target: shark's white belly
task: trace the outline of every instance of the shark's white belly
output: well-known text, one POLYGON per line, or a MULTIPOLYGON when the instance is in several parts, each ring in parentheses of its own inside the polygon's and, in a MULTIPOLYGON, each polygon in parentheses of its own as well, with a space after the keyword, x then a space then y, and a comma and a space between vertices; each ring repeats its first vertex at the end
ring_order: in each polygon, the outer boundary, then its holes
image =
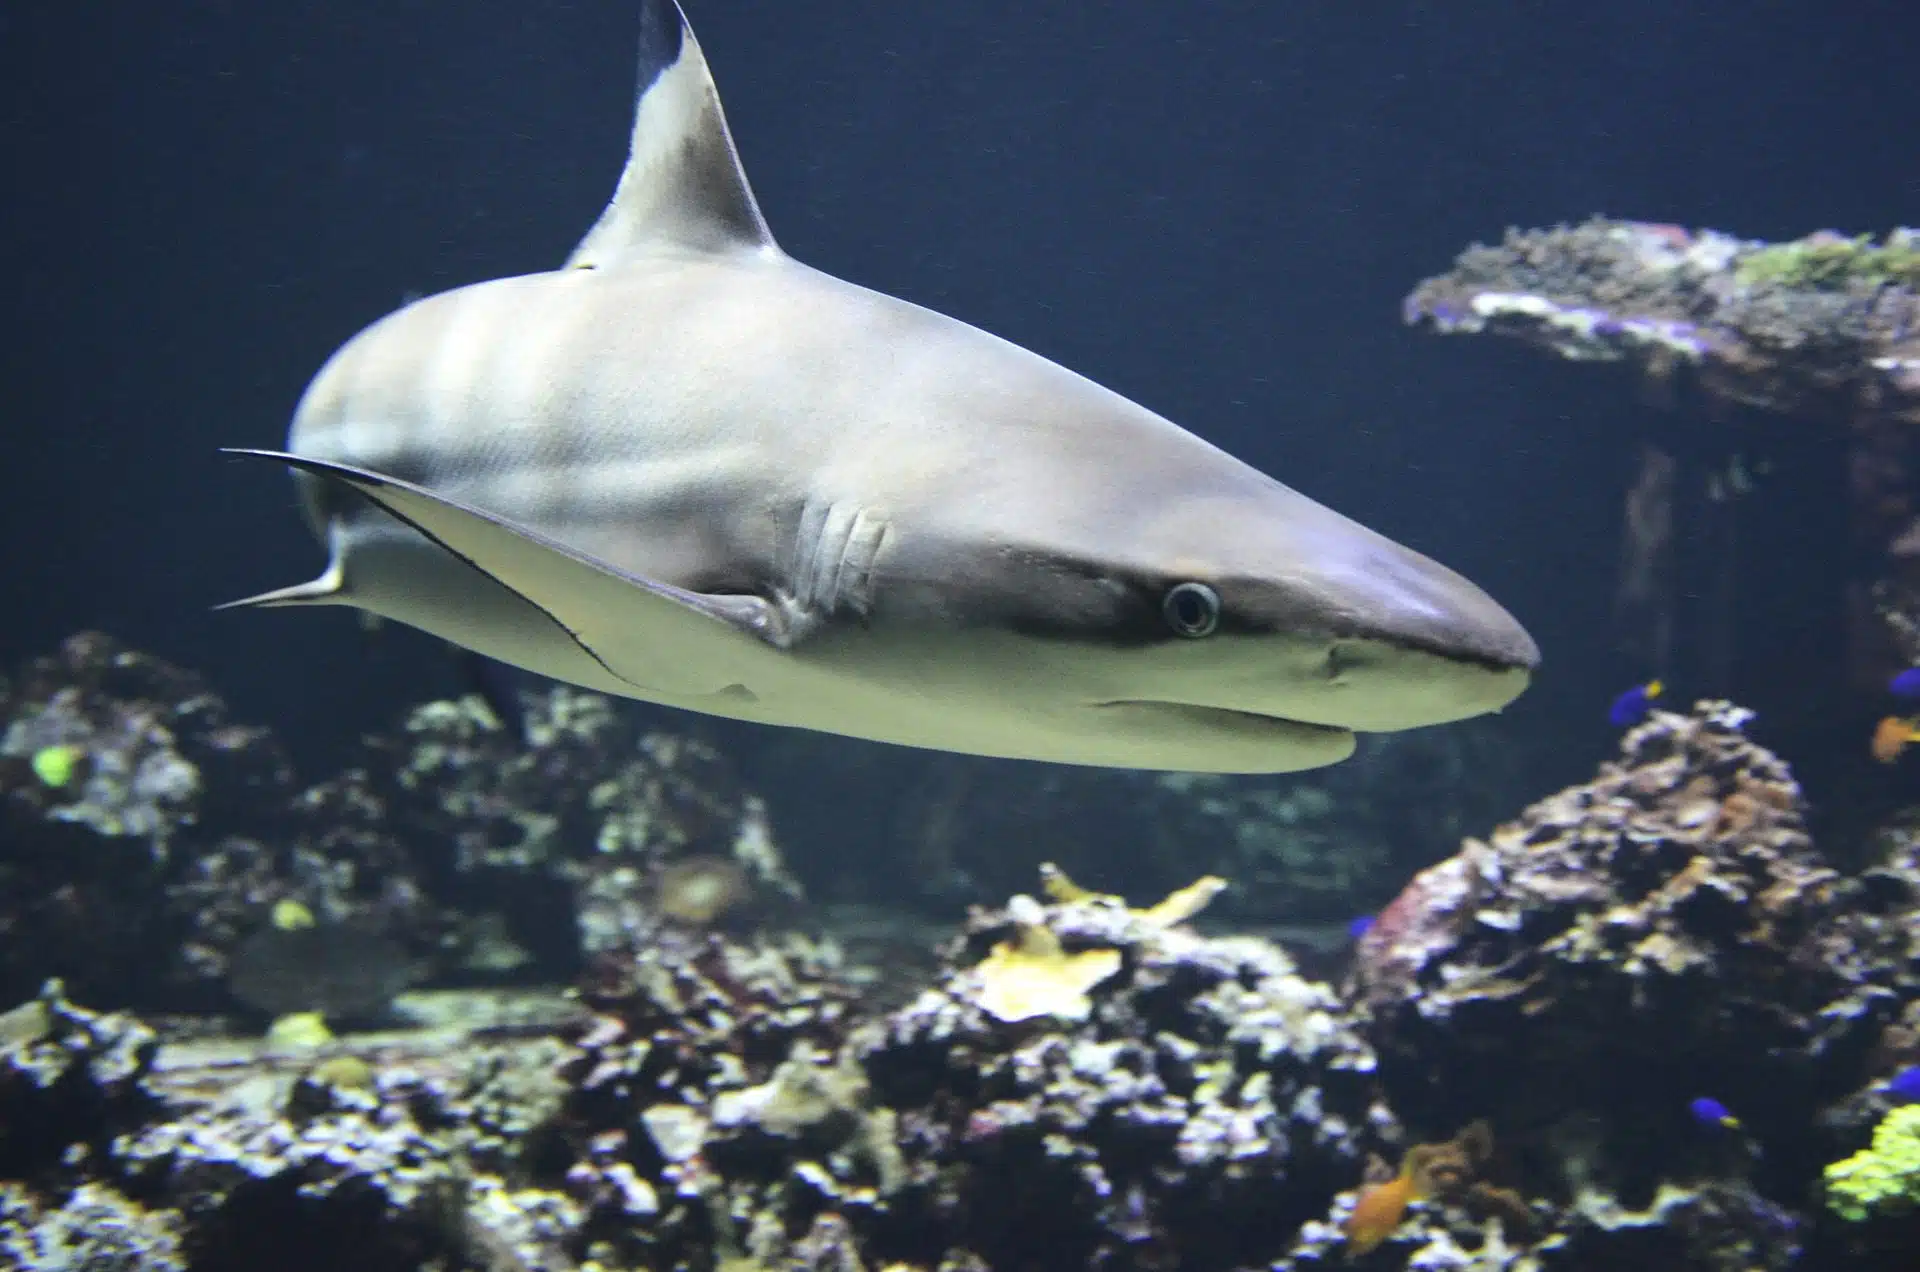
POLYGON ((1143 745, 1140 720, 1124 718, 1137 708, 1061 701, 1059 686, 1075 677, 1022 643, 976 632, 959 635, 929 630, 919 638, 870 639, 858 628, 840 629, 795 651, 767 650, 742 665, 719 691, 680 690, 636 686, 610 673, 539 608, 374 510, 343 518, 334 531, 348 541, 347 569, 362 572, 353 603, 514 666, 598 691, 744 721, 815 729, 887 743, 992 756, 1100 766, 1259 772, 1276 772, 1337 762, 1352 751, 1353 735, 1337 730, 1277 729, 1273 722, 1247 717, 1244 737, 1223 738, 1218 718, 1184 723, 1178 715, 1157 715, 1148 723, 1152 743, 1143 745))

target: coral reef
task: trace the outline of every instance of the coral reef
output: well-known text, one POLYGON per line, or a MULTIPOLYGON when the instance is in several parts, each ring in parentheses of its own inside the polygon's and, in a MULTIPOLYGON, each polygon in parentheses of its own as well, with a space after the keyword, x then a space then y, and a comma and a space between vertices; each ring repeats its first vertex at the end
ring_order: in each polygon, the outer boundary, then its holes
POLYGON ((263 728, 231 724, 221 702, 198 676, 119 645, 97 632, 70 637, 56 654, 29 662, 0 701, 6 725, 0 746, 10 829, 17 832, 30 820, 45 834, 60 826, 83 827, 101 837, 134 841, 151 856, 162 856, 181 831, 203 821, 220 822, 235 830, 261 826, 292 779, 284 757, 263 728))
MULTIPOLYGON (((1403 302, 1406 322, 1442 332, 1493 332, 1573 361, 1627 362, 1642 368, 1670 401, 1678 384, 1709 399, 1700 419, 1725 420, 1728 405, 1816 420, 1846 453, 1847 575, 1839 604, 1848 627, 1847 674, 1854 687, 1880 687, 1894 672, 1920 663, 1920 461, 1913 428, 1920 410, 1920 230, 1894 229, 1880 241, 1821 231, 1791 242, 1770 244, 1671 225, 1596 219, 1548 230, 1509 231, 1501 245, 1469 247, 1448 273, 1423 281, 1403 302)), ((1680 452, 1701 450, 1698 439, 1674 446, 1688 430, 1674 427, 1675 437, 1642 444, 1635 481, 1628 494, 1618 617, 1634 654, 1645 664, 1670 668, 1678 541, 1675 509, 1680 452)), ((1729 539, 1714 560, 1693 567, 1723 575, 1712 590, 1722 600, 1734 594, 1731 502, 1753 487, 1735 432, 1703 426, 1722 449, 1702 478, 1707 496, 1682 513, 1695 539, 1729 539)), ((1737 619, 1720 612, 1705 643, 1720 682, 1737 619)), ((1830 702, 1835 685, 1813 700, 1830 702)))
POLYGON ((1792 243, 1768 244, 1670 225, 1595 219, 1579 225, 1538 231, 1511 230, 1499 247, 1475 246, 1462 253, 1451 272, 1422 282, 1405 301, 1405 320, 1444 332, 1490 332, 1514 337, 1565 358, 1587 361, 1635 360, 1656 375, 1690 366, 1708 392, 1743 404, 1796 414, 1852 416, 1862 411, 1913 422, 1920 419, 1920 236, 1909 230, 1893 230, 1881 244, 1824 231, 1792 243))
POLYGON ((560 1087, 552 1075, 555 1047, 544 1044, 426 1047, 418 1056, 376 1052, 372 1061, 341 1055, 268 1083, 264 1094, 239 1083, 210 1098, 175 1099, 172 1116, 114 1142, 110 1165, 114 1179, 127 1194, 165 1203, 192 1216, 188 1242, 194 1269, 262 1266, 261 1253, 278 1251, 273 1266, 415 1268, 435 1258, 487 1267, 475 1252, 494 1247, 511 1255, 502 1267, 569 1266, 559 1247, 578 1225, 578 1208, 559 1194, 508 1185, 502 1175, 526 1176, 522 1156, 540 1147, 532 1133, 557 1104, 560 1087))
POLYGON ((51 985, 43 997, 0 1018, 0 1175, 25 1183, 0 1188, 0 1254, 22 1269, 336 1269, 350 1266, 399 1272, 422 1267, 571 1268, 557 1247, 578 1223, 577 1208, 563 1196, 503 1182, 528 1177, 545 1142, 535 1133, 560 1104, 562 1043, 548 1036, 509 1041, 457 1029, 367 1041, 360 1053, 342 1051, 319 1060, 183 1044, 163 1049, 151 1030, 127 1018, 98 1015, 73 1006, 51 985))
POLYGON ((393 994, 424 974, 488 977, 533 964, 566 975, 584 954, 644 939, 672 913, 657 903, 676 866, 698 861, 731 873, 730 906, 750 912, 797 898, 762 806, 712 748, 696 740, 642 731, 608 699, 564 689, 525 695, 525 737, 512 736, 476 698, 416 708, 395 734, 369 739, 365 763, 302 790, 266 730, 230 724, 223 705, 196 676, 87 633, 25 667, 0 702, 0 991, 16 999, 58 974, 81 996, 158 1010, 219 1010, 235 1001, 269 1015, 300 1011, 375 1015, 393 994), (280 931, 283 914, 307 915, 303 931, 280 931))
POLYGON ((1091 897, 1046 905, 1020 897, 1005 911, 979 912, 947 951, 948 969, 933 989, 858 1034, 854 1046, 877 1099, 896 1111, 907 1179, 867 1247, 877 1257, 930 1266, 957 1249, 989 1266, 1068 1266, 1229 1268, 1273 1257, 1330 1193, 1358 1170, 1362 1150, 1396 1132, 1393 1118, 1374 1098, 1372 1053, 1345 1021, 1342 1006, 1327 988, 1302 980, 1279 948, 1252 937, 1208 939, 1178 925, 1191 900, 1163 910, 1132 911, 1113 897, 1091 897), (1064 959, 1103 951, 1118 956, 1111 976, 1076 978, 1076 988, 1092 997, 1086 1011, 1041 1016, 994 1010, 1009 994, 1006 961, 992 953, 1036 929, 1048 932, 1064 959))
MULTIPOLYGON (((509 1044, 458 1033, 414 1042, 341 1039, 311 1058, 259 1050, 243 1061, 155 1059, 149 1033, 129 1069, 97 1065, 96 1081, 134 1089, 140 1108, 86 1156, 52 1156, 71 1177, 49 1183, 140 1212, 158 1250, 175 1241, 194 1269, 236 1267, 277 1248, 290 1268, 323 1267, 351 1247, 360 1266, 403 1268, 505 1245, 521 1267, 843 1266, 899 1262, 1011 1266, 1064 1256, 1146 1268, 1179 1249, 1185 1266, 1226 1268, 1276 1250, 1395 1126, 1372 1096, 1372 1055, 1345 1024, 1332 991, 1299 979, 1280 950, 1254 938, 1205 939, 1181 925, 1219 889, 1206 880, 1142 911, 1096 896, 981 913, 950 946, 938 985, 892 1013, 874 1010, 834 947, 794 937, 677 934, 593 964, 580 1022, 509 1044), (1061 960, 1099 949, 1111 957, 1079 1014, 994 1012, 996 967, 987 952, 1025 930, 1047 931, 1061 960)), ((22 1241, 55 1242, 65 1220, 54 1209, 21 1213, 22 1241)))
MULTIPOLYGON (((1398 1176, 1418 1184, 1382 1207, 1380 1166, 1371 1189, 1339 1192, 1403 1135, 1385 1097, 1407 1077, 1380 1070, 1357 1015, 1326 986, 1301 980, 1278 948, 1252 937, 1204 938, 1183 925, 1217 888, 1206 881, 1143 910, 1057 882, 1070 899, 980 911, 947 947, 937 981, 904 1007, 881 1011, 861 993, 867 970, 846 964, 831 945, 794 937, 673 934, 656 946, 597 961, 581 1007, 412 1005, 425 1029, 345 1037, 302 1055, 214 1040, 154 1047, 151 1031, 47 997, 4 1019, 28 1070, 102 1108, 86 1151, 41 1149, 32 1193, 0 1191, 0 1251, 28 1251, 47 1268, 75 1250, 107 1267, 457 1269, 1001 1268, 1445 1268, 1575 1272, 1627 1264, 1718 1272, 1785 1269, 1803 1244, 1801 1220, 1757 1190, 1740 1166, 1689 1171, 1633 1198, 1605 1168, 1612 1131, 1600 1118, 1564 1119, 1526 1152, 1498 1151, 1484 1125, 1405 1151, 1398 1176), (999 1010, 1012 972, 994 953, 1039 930, 1050 934, 1049 960, 1111 952, 1119 965, 1074 989, 1086 1002, 1058 1010, 999 1010), (1356 1217, 1370 1206, 1380 1217, 1361 1243, 1356 1217), (1556 1184, 1532 1176, 1546 1159, 1560 1171, 1556 1184)), ((1831 1266, 1898 1269, 1885 1259, 1831 1266)))
POLYGON ((1702 1177, 1749 1179, 1771 1198, 1806 1195, 1805 1161, 1820 1159, 1818 1114, 1849 1091, 1898 1006, 1892 963, 1873 957, 1856 908, 1862 886, 1823 864, 1807 835, 1799 791, 1786 767, 1745 735, 1749 714, 1722 702, 1703 702, 1691 714, 1657 713, 1622 739, 1621 756, 1592 781, 1542 801, 1452 859, 1418 875, 1360 942, 1353 978, 1390 1099, 1401 1115, 1427 1123, 1498 1107, 1505 1137, 1535 1178, 1559 1178, 1555 1191, 1585 1215, 1603 1196, 1622 1213, 1645 1211, 1657 1196, 1691 1194, 1702 1177), (1689 1102, 1708 1089, 1742 1116, 1740 1132, 1690 1120, 1689 1102))
POLYGON ((188 1272, 180 1240, 181 1217, 170 1213, 152 1213, 112 1190, 96 1184, 80 1184, 56 1204, 45 1203, 17 1184, 0 1183, 0 1265, 18 1272, 188 1272))
POLYGON ((131 1016, 91 1012, 68 1002, 61 982, 51 981, 38 997, 0 1015, 0 1179, 32 1181, 56 1172, 73 1152, 98 1152, 116 1133, 139 1122, 150 1110, 150 1099, 141 1082, 159 1045, 155 1032, 131 1016))
POLYGON ((0 699, 0 916, 0 1001, 24 997, 49 975, 61 975, 83 998, 111 995, 118 1001, 154 1001, 194 974, 173 954, 190 936, 198 906, 168 904, 167 893, 222 836, 268 831, 292 786, 285 757, 264 730, 230 723, 223 706, 197 676, 88 632, 69 639, 56 654, 29 662, 0 699))
POLYGON ((574 1159, 565 1176, 568 1189, 588 1207, 582 1242, 590 1258, 611 1266, 672 1266, 698 1259, 701 1251, 764 1247, 777 1234, 759 1231, 763 1216, 785 1215, 788 1226, 800 1231, 827 1209, 822 1190, 875 1188, 889 1140, 865 1105, 865 1079, 837 1057, 856 1014, 860 988, 835 947, 796 937, 760 938, 746 944, 709 934, 671 936, 624 959, 601 959, 584 994, 595 1015, 573 1035, 577 1052, 564 1069, 570 1090, 563 1111, 574 1159))
MULTIPOLYGON (((0 1019, 0 1258, 22 1268, 579 1270, 908 1269, 1435 1269, 1905 1272, 1916 1249, 1905 1068, 1920 1062, 1920 819, 1889 824, 1867 869, 1844 874, 1815 851, 1793 774, 1748 735, 1749 714, 1722 701, 1648 716, 1600 771, 1415 875, 1359 941, 1340 987, 1312 980, 1271 940, 1218 933, 1240 890, 1191 870, 1203 858, 1259 869, 1298 853, 1302 879, 1328 880, 1341 811, 1296 787, 1153 778, 1161 829, 1185 835, 1188 872, 1155 904, 1130 903, 1073 858, 1041 869, 1038 894, 976 910, 940 942, 898 914, 800 906, 757 799, 704 743, 648 732, 590 694, 529 693, 511 731, 474 703, 432 704, 368 747, 365 765, 298 792, 265 735, 232 728, 192 678, 89 637, 26 675, 10 695, 1 869, 52 891, 0 900, 8 974, 72 962, 120 1003, 213 984, 255 1016, 138 1018, 76 1007, 57 980, 0 1019), (116 952, 154 965, 117 978, 76 948, 98 934, 50 922, 60 889, 95 916, 107 897, 151 911, 116 952), (572 994, 505 988, 503 980, 561 973, 572 994), (192 769, 191 784, 144 786, 128 774, 192 769), (491 989, 409 991, 453 976, 491 989)), ((1459 770, 1385 749, 1358 788, 1455 789, 1459 770)), ((1387 855, 1318 894, 1320 906, 1378 884, 1387 855)))
MULTIPOLYGON (((492 909, 523 925, 541 915, 570 927, 565 942, 590 954, 646 940, 662 919, 656 900, 664 871, 694 857, 733 862, 752 896, 766 906, 800 896, 775 844, 763 802, 745 790, 729 764, 709 745, 697 739, 642 730, 631 713, 603 696, 558 686, 523 697, 525 738, 511 737, 477 699, 429 704, 410 713, 401 731, 374 744, 385 763, 372 771, 391 778, 373 794, 387 824, 447 845, 468 909, 492 909)), ((520 935, 534 949, 557 945, 558 933, 529 930, 520 935)))

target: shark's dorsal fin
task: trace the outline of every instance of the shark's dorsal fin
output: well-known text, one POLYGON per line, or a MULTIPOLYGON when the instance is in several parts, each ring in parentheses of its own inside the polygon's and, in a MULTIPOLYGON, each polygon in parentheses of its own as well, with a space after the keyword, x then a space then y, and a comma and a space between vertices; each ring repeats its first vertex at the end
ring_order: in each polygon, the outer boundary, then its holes
POLYGON ((568 268, 613 268, 631 257, 660 252, 778 251, 740 165, 708 66, 676 0, 642 0, 638 84, 628 160, 609 205, 566 263, 568 268))

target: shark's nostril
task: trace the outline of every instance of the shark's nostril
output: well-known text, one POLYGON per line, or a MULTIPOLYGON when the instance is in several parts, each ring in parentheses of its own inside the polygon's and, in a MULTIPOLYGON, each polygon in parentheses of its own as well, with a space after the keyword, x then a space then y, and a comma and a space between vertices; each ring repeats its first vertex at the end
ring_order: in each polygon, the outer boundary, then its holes
POLYGON ((1363 650, 1358 645, 1342 642, 1335 642, 1327 651, 1325 662, 1325 670, 1327 679, 1337 681, 1349 672, 1363 667, 1367 661, 1363 650))

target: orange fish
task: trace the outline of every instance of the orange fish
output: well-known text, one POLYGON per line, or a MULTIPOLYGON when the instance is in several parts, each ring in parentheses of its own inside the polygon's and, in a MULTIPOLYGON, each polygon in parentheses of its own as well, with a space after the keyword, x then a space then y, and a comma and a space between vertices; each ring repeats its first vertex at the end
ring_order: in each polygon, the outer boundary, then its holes
POLYGON ((1366 1254, 1383 1242, 1401 1224, 1410 1203, 1425 1197, 1413 1170, 1404 1165, 1399 1174, 1391 1180, 1371 1185, 1362 1192, 1343 1226, 1347 1244, 1347 1257, 1352 1258, 1366 1254))
POLYGON ((1876 728, 1870 744, 1870 752, 1876 760, 1884 764, 1892 764, 1898 759, 1908 745, 1920 740, 1920 717, 1905 718, 1890 716, 1882 719, 1876 728))

